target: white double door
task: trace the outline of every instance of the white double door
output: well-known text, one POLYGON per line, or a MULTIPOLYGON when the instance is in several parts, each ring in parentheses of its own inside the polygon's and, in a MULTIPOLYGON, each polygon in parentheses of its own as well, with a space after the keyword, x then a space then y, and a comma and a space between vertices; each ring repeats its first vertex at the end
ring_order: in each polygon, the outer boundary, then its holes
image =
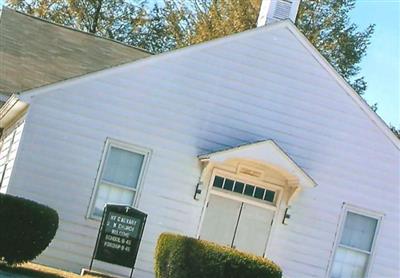
POLYGON ((274 215, 274 211, 247 203, 211 194, 207 205, 200 235, 200 238, 214 242, 223 245, 229 246, 236 249, 256 255, 263 256, 265 251, 274 215))

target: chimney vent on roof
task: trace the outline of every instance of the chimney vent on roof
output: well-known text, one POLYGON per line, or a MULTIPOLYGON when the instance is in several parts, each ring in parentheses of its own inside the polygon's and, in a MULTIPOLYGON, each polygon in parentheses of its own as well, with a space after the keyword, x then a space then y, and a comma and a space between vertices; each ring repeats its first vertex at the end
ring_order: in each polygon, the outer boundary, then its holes
POLYGON ((290 19, 294 23, 296 18, 300 2, 300 0, 262 0, 262 2, 258 19, 257 24, 258 27, 263 26, 267 24, 282 20, 290 19))

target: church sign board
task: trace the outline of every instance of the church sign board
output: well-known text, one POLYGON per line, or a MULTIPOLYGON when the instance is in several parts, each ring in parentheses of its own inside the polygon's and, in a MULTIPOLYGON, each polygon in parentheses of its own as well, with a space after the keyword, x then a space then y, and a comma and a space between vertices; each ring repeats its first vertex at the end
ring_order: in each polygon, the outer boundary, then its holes
POLYGON ((147 216, 146 214, 129 206, 121 205, 107 204, 104 210, 102 219, 94 252, 93 259, 117 265, 128 267, 133 269, 136 259, 145 224, 147 216))

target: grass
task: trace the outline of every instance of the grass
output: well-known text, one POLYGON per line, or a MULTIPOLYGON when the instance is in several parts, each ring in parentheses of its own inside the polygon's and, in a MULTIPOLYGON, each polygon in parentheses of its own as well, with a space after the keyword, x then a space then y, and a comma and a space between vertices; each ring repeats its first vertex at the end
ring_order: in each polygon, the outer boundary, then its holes
MULTIPOLYGON (((29 277, 52 278, 83 278, 79 275, 74 273, 64 271, 57 269, 52 268, 37 264, 30 263, 26 263, 18 266, 12 266, 14 267, 4 265, 0 265, 0 270, 11 273, 19 274, 24 275, 29 277)), ((82 277, 89 278, 98 278, 98 276, 86 275, 82 277)))

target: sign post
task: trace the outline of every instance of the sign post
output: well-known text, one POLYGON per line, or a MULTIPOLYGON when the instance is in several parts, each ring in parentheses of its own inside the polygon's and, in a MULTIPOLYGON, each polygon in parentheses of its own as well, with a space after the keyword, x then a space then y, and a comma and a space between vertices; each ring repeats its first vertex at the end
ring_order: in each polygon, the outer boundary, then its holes
POLYGON ((101 223, 98 234, 96 244, 89 268, 91 271, 93 263, 93 260, 97 260, 109 263, 123 266, 131 268, 130 278, 132 276, 136 259, 145 224, 148 215, 140 211, 129 206, 121 205, 107 204, 104 210, 101 223))

